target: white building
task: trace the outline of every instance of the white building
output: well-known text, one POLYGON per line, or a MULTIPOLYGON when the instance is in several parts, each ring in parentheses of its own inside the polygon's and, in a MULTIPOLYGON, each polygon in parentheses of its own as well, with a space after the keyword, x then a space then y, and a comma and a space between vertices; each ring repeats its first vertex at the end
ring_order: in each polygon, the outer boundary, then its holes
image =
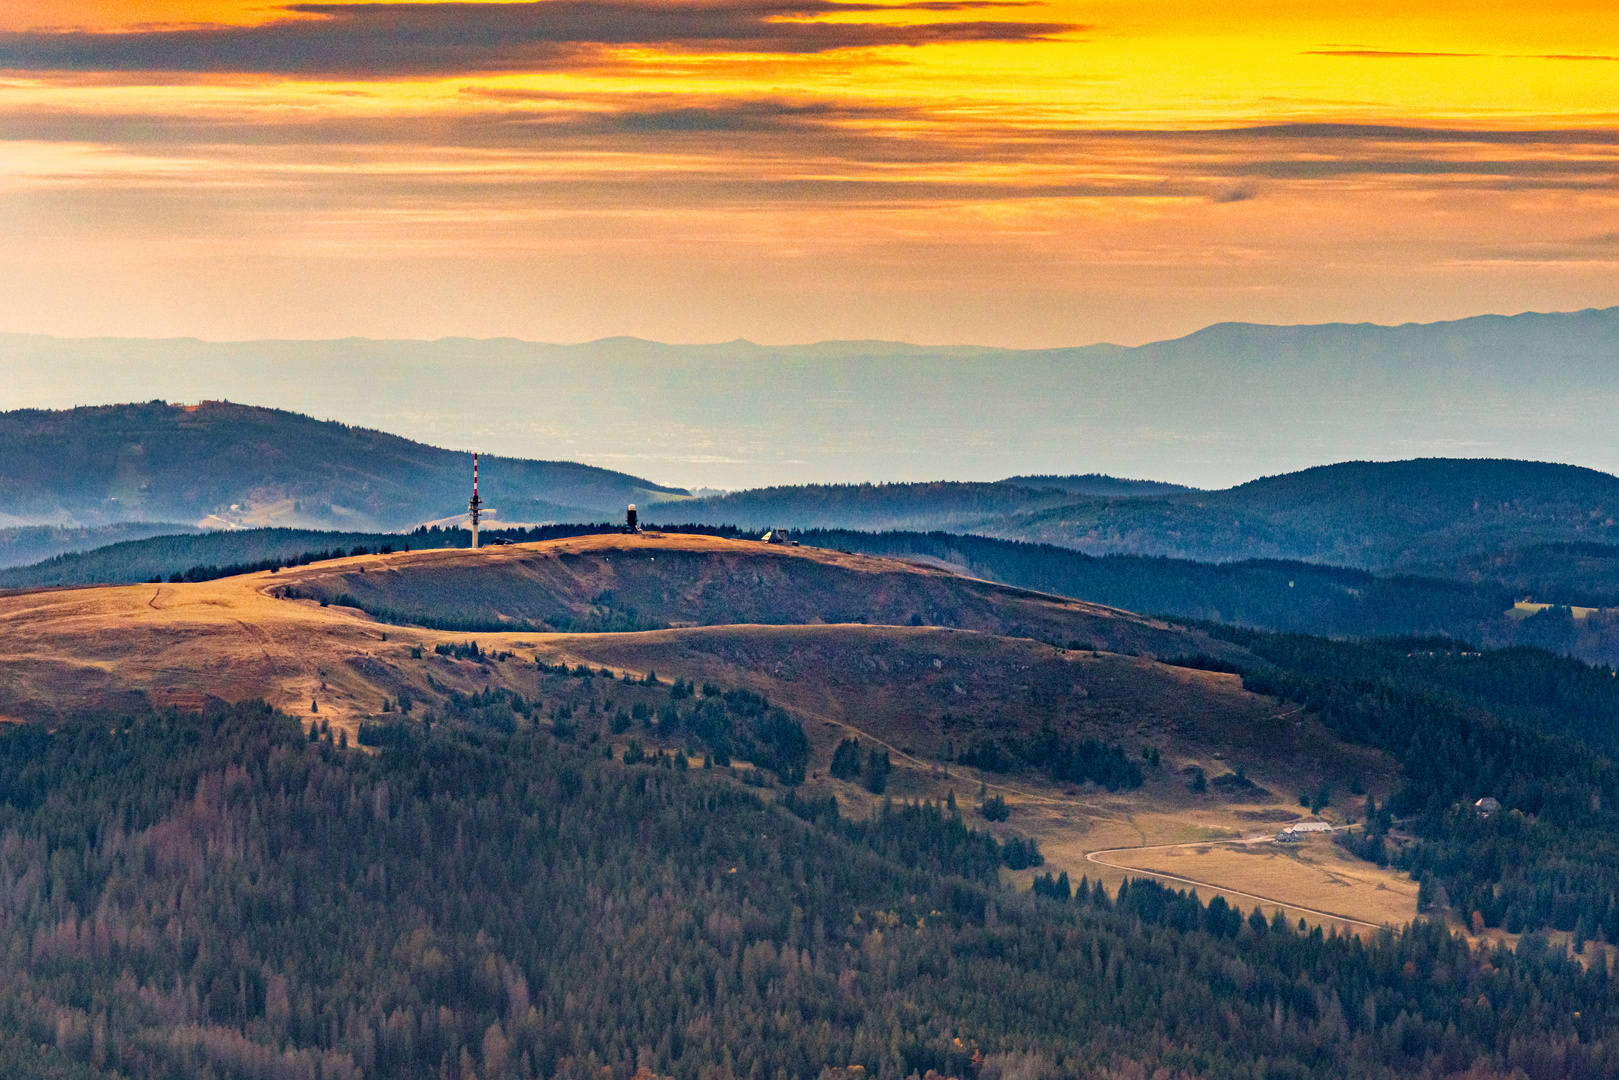
POLYGON ((1330 823, 1322 821, 1302 821, 1288 827, 1277 834, 1276 839, 1282 842, 1294 842, 1302 839, 1305 835, 1320 833, 1330 833, 1333 828, 1330 823))

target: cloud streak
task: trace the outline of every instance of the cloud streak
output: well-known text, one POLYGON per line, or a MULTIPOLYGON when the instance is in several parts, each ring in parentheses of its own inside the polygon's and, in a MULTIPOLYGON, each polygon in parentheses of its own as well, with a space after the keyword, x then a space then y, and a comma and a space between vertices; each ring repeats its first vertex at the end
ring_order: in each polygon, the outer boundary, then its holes
POLYGON ((1619 61, 1619 56, 1596 54, 1531 54, 1428 51, 1408 51, 1353 48, 1323 48, 1304 51, 1301 55, 1372 59, 1444 59, 1455 58, 1478 59, 1518 59, 1560 61, 1619 61))
POLYGON ((1320 49, 1304 51, 1304 55, 1381 59, 1471 58, 1477 58, 1487 55, 1478 53, 1419 51, 1406 51, 1367 49, 1320 49))
MULTIPOLYGON (((723 205, 729 200, 775 205, 934 204, 1087 199, 1200 199, 1225 205, 1337 185, 1374 183, 1388 190, 1603 191, 1619 185, 1619 131, 1487 131, 1363 125, 1301 124, 1203 130, 1091 130, 981 120, 968 125, 950 113, 913 104, 667 94, 544 96, 467 87, 465 112, 437 116, 264 118, 256 122, 140 112, 112 118, 44 108, 0 113, 0 141, 100 146, 139 160, 214 158, 236 182, 307 192, 365 177, 366 197, 384 190, 428 206, 552 197, 588 204, 723 205), (322 163, 318 172, 282 171, 275 162, 322 163), (387 167, 407 150, 415 165, 402 172, 387 167)), ((144 183, 190 185, 188 171, 157 167, 144 183)))
POLYGON ((610 48, 645 47, 700 53, 807 54, 862 48, 977 42, 1031 42, 1087 29, 1070 23, 1004 20, 816 21, 827 16, 945 14, 1028 5, 990 0, 926 0, 888 5, 845 0, 719 0, 669 3, 652 0, 544 0, 535 3, 301 4, 284 9, 297 16, 260 25, 112 33, 12 33, 0 35, 0 68, 16 71, 222 73, 317 77, 368 78, 543 70, 566 67, 610 48))
POLYGON ((508 3, 366 4, 345 0, 152 0, 132 7, 233 15, 237 24, 81 20, 69 0, 26 0, 65 13, 50 32, 12 16, 0 45, 0 318, 17 327, 88 327, 83 314, 128 301, 98 327, 217 334, 295 327, 337 330, 677 336, 907 333, 896 312, 934 338, 995 339, 1009 326, 1097 325, 1082 335, 1137 334, 1136 318, 1313 320, 1397 309, 1403 319, 1481 306, 1476 288, 1495 289, 1490 305, 1612 303, 1612 243, 1579 240, 1612 233, 1619 150, 1610 71, 1619 13, 1552 27, 1528 0, 1512 19, 1395 23, 1356 4, 1211 14, 1208 34, 1188 24, 1186 4, 999 0, 563 0, 508 3))

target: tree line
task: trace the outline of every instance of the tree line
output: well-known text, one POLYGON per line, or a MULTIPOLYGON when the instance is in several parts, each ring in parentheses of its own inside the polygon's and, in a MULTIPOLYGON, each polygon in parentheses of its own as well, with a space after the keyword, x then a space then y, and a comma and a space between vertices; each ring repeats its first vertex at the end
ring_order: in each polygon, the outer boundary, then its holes
POLYGON ((1503 573, 1508 580, 1490 579, 1492 563, 1484 562, 1464 580, 1406 574, 1375 574, 1365 570, 1288 560, 1258 559, 1220 563, 1146 555, 1093 555, 1055 545, 940 532, 866 532, 817 528, 796 535, 804 544, 875 555, 925 556, 956 564, 969 573, 1001 583, 1086 600, 1141 613, 1293 633, 1360 638, 1442 634, 1495 647, 1527 646, 1619 663, 1619 624, 1606 614, 1576 622, 1567 604, 1580 601, 1568 574, 1503 573), (1525 619, 1508 619, 1504 614, 1527 595, 1563 605, 1525 619))
POLYGON ((1616 986, 1606 970, 1536 946, 1478 950, 1431 922, 1363 939, 1326 934, 1137 880, 1114 893, 1046 878, 1038 895, 1001 886, 994 843, 949 806, 892 804, 857 820, 813 793, 768 800, 721 772, 626 765, 540 727, 503 732, 441 722, 372 753, 309 738, 299 722, 255 705, 5 729, 0 745, 0 1073, 87 1078, 452 1078, 809 1078, 858 1064, 874 1079, 1032 1075, 1383 1078, 1447 1074, 1608 1077, 1619 1075, 1616 986))
POLYGON ((1615 672, 1529 650, 1488 651, 1444 639, 1341 642, 1301 635, 1279 635, 1204 625, 1211 634, 1244 645, 1254 659, 1210 665, 1203 658, 1186 658, 1189 665, 1239 669, 1246 689, 1297 703, 1320 720, 1339 739, 1385 751, 1401 764, 1401 785, 1382 807, 1358 807, 1369 828, 1354 850, 1407 870, 1420 882, 1419 902, 1424 909, 1452 909, 1467 920, 1515 932, 1555 929, 1609 942, 1619 938, 1619 772, 1601 751, 1612 750, 1619 702, 1615 672), (1391 850, 1386 838, 1391 818, 1399 818, 1414 840, 1391 850), (1481 816, 1473 805, 1485 796, 1499 801, 1502 811, 1481 816))

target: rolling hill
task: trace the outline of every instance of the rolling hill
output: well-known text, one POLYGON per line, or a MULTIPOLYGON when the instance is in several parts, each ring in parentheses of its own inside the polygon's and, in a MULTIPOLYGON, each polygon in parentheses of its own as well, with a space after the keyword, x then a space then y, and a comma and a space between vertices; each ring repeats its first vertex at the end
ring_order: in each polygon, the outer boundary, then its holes
POLYGON ((1013 476, 999 482, 1006 485, 1037 489, 1056 488, 1078 496, 1114 498, 1165 495, 1193 490, 1185 486, 1166 482, 1118 478, 1096 473, 1080 475, 1013 476))
POLYGON ((0 529, 0 568, 32 565, 61 555, 95 550, 126 542, 161 536, 175 536, 199 532, 195 527, 171 522, 122 522, 111 525, 93 526, 70 526, 52 525, 12 527, 0 529))
MULTIPOLYGON (((258 699, 345 733, 350 742, 398 717, 478 724, 548 723, 596 746, 715 747, 704 725, 761 702, 781 708, 806 737, 804 769, 826 780, 836 748, 849 739, 892 762, 891 797, 965 800, 981 783, 1010 801, 1019 835, 1036 835, 1058 865, 1118 882, 1126 871, 1088 865, 1085 852, 1146 836, 1237 835, 1247 825, 1302 817, 1287 807, 1295 792, 1364 786, 1386 799, 1396 768, 1386 754, 1347 743, 1269 698, 1244 691, 1237 676, 1173 666, 1152 656, 1244 657, 1245 647, 1128 613, 1008 588, 898 561, 694 536, 595 536, 472 552, 445 549, 365 556, 199 583, 47 591, 0 597, 0 715, 13 721, 123 715, 149 708, 209 708, 258 699), (1228 777, 1239 766, 1253 779, 1191 794, 1189 776, 1228 777), (638 621, 668 628, 607 633, 632 602, 638 621), (397 609, 452 629, 384 621, 397 609), (520 624, 546 618, 587 632, 558 633, 520 624), (492 609, 510 631, 475 629, 492 609), (917 612, 954 625, 909 625, 917 612), (696 708, 677 730, 666 718, 696 708)), ((1380 870, 1323 908, 1313 883, 1346 856, 1326 848, 1269 894, 1315 919, 1346 910, 1408 919, 1415 892, 1380 870)), ((838 782, 833 789, 852 806, 881 806, 862 784, 838 782)))
MULTIPOLYGON (((221 402, 184 406, 155 403, 60 410, 21 410, 0 414, 0 523, 94 526, 120 522, 189 521, 216 528, 269 524, 370 532, 391 531, 463 513, 470 487, 471 455, 423 445, 396 436, 286 412, 221 402)), ((520 522, 622 515, 625 504, 685 498, 687 493, 624 474, 574 463, 483 457, 483 493, 501 521, 520 522)))
POLYGON ((1219 561, 1249 558, 1296 559, 1385 571, 1440 571, 1486 552, 1550 542, 1611 542, 1619 537, 1619 476, 1573 466, 1538 462, 1443 458, 1393 462, 1345 462, 1257 480, 1230 489, 1154 499, 1097 501, 1017 514, 974 530, 1011 538, 1057 543, 1095 553, 1126 552, 1219 561))
POLYGON ((521 546, 361 555, 202 582, 38 591, 0 597, 0 877, 0 1074, 86 1080, 267 1077, 648 1080, 1142 1077, 1608 1076, 1614 1015, 1609 974, 1619 933, 1619 770, 1579 740, 1612 732, 1619 695, 1611 673, 1537 655, 1459 653, 1442 641, 1365 644, 1169 623, 890 559, 711 536, 577 536, 521 546), (665 628, 596 633, 630 617, 665 628), (1331 831, 1275 836, 1305 819, 1331 831), (1476 812, 1480 792, 1499 798, 1501 812, 1476 812))
MULTIPOLYGON (((4 711, 27 709, 32 686, 41 688, 38 703, 93 703, 100 692, 172 685, 232 700, 261 695, 279 704, 302 702, 307 686, 286 689, 275 680, 339 666, 323 657, 328 637, 345 661, 356 651, 393 653, 404 645, 378 650, 378 629, 392 624, 417 642, 473 632, 536 642, 560 629, 633 620, 680 634, 727 626, 844 628, 838 632, 964 634, 975 640, 1046 639, 1046 652, 1067 648, 1148 655, 1235 655, 1242 650, 1202 634, 1108 608, 1002 586, 900 561, 699 536, 609 534, 479 550, 437 549, 359 556, 194 584, 158 584, 21 593, 0 599, 12 657, 49 655, 78 674, 57 679, 44 666, 11 666, 4 711), (275 626, 279 647, 270 650, 261 629, 275 626), (238 648, 242 661, 220 664, 217 656, 238 648)), ((384 689, 341 697, 381 701, 384 689)), ((335 700, 326 707, 346 716, 355 708, 335 700)))
POLYGON ((1294 560, 1379 571, 1485 580, 1474 564, 1520 548, 1537 548, 1543 563, 1556 555, 1555 545, 1608 545, 1619 539, 1619 476, 1575 466, 1510 460, 1437 458, 1392 462, 1345 462, 1252 481, 1229 489, 1101 498, 1017 485, 903 484, 769 488, 682 503, 661 516, 758 528, 948 531, 1064 546, 1095 555, 1123 553, 1215 562, 1261 559, 1294 560))
MULTIPOLYGON (((1492 648, 1532 645, 1604 665, 1619 661, 1619 545, 1555 543, 1493 552, 1438 569, 1449 576, 1384 573, 1291 560, 1260 559, 1218 563, 1144 555, 1090 555, 1065 547, 941 532, 822 530, 796 534, 808 546, 910 560, 995 582, 1139 612, 1270 630, 1351 638, 1438 634, 1492 648), (1549 606, 1538 612, 1515 603, 1527 599, 1549 606)), ((278 529, 248 529, 127 541, 0 571, 0 589, 181 580, 190 581, 361 552, 466 545, 465 532, 447 531, 397 535, 278 529)), ((531 612, 521 592, 474 603, 461 614, 461 626, 499 626, 497 613, 558 628, 585 625, 630 627, 686 621, 723 622, 724 610, 642 618, 648 597, 616 596, 610 609, 587 603, 608 587, 598 582, 593 588, 580 584, 566 604, 547 602, 531 612)), ((611 531, 602 525, 557 525, 490 533, 489 538, 521 543, 611 531)), ((778 590, 784 597, 773 610, 759 607, 748 616, 763 621, 798 621, 807 614, 788 588, 778 590)), ((395 613, 414 611, 426 618, 445 606, 441 598, 416 597, 395 613)), ((865 595, 840 599, 850 616, 865 616, 865 595)), ((671 530, 729 532, 719 527, 682 525, 671 530)), ((908 613, 886 610, 883 618, 905 619, 908 613)), ((475 585, 467 596, 483 595, 485 586, 475 585)))
POLYGON ((891 559, 714 537, 647 534, 582 536, 479 551, 439 549, 357 556, 204 582, 33 592, 0 597, 0 716, 21 722, 120 717, 156 708, 220 709, 257 699, 370 746, 406 745, 430 725, 480 738, 542 730, 624 760, 711 760, 756 788, 819 791, 862 813, 881 812, 884 798, 960 802, 976 789, 999 836, 1034 838, 1052 866, 1116 883, 1142 871, 1359 932, 1457 897, 1497 931, 1619 924, 1603 899, 1619 876, 1615 829, 1619 774, 1592 747, 1610 745, 1616 700, 1612 672, 1530 651, 1476 654, 1437 640, 1357 644, 1212 626, 1188 627, 891 559), (1366 836, 1289 852, 1222 846, 1310 811, 1338 823, 1373 813, 1366 836), (1525 815, 1522 835, 1477 835, 1469 805, 1483 790, 1525 815), (1545 889, 1577 843, 1583 869, 1556 897, 1545 889), (1462 853, 1482 843, 1496 853, 1480 862, 1462 853))
POLYGON ((608 534, 472 553, 428 550, 391 558, 383 571, 337 561, 283 572, 271 593, 361 609, 385 621, 470 631, 535 630, 565 631, 635 630, 687 626, 853 624, 946 627, 1004 637, 1032 638, 1074 648, 1167 655, 1220 650, 1211 640, 1115 609, 1007 587, 907 563, 806 547, 795 548, 702 536, 667 534, 636 536, 608 534))

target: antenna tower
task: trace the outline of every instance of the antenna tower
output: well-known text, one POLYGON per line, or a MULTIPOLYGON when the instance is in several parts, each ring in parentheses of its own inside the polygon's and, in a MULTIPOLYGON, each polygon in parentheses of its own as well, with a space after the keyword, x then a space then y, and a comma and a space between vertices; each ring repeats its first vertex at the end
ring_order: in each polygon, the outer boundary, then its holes
POLYGON ((472 494, 469 504, 469 513, 471 536, 471 548, 475 550, 479 547, 479 527, 481 516, 482 501, 478 492, 478 455, 475 451, 473 465, 473 485, 472 494))

